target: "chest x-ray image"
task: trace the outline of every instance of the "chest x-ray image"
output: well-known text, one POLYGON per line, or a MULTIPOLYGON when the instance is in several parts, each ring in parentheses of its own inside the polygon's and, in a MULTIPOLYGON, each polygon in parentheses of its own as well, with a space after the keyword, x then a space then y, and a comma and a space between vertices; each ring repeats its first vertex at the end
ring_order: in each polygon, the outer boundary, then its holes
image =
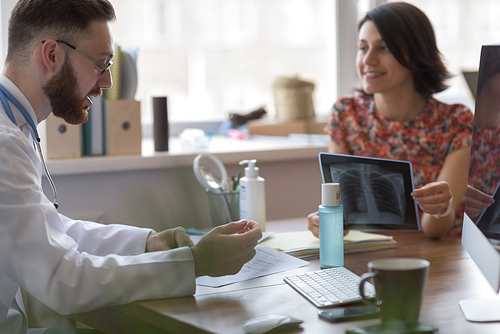
POLYGON ((360 224, 364 225, 368 224, 372 225, 383 224, 383 225, 404 224, 404 220, 406 215, 406 202, 404 182, 403 178, 401 174, 389 171, 380 166, 354 163, 347 163, 330 166, 330 170, 332 181, 340 183, 340 194, 341 200, 344 210, 344 222, 346 226, 360 224))

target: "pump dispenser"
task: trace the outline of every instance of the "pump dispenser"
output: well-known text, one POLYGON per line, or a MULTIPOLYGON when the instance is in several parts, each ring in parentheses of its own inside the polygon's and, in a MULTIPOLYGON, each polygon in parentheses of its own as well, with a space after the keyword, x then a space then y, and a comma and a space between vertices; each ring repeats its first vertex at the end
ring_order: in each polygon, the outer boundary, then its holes
POLYGON ((343 229, 343 208, 340 203, 340 187, 339 183, 323 183, 321 189, 322 199, 322 203, 319 207, 319 220, 320 230, 319 234, 320 244, 320 267, 324 268, 342 266, 344 265, 343 229))
POLYGON ((256 165, 256 159, 249 160, 243 160, 239 162, 239 165, 248 165, 244 170, 246 175, 239 180, 240 192, 240 200, 239 204, 240 208, 240 219, 252 220, 256 222, 260 225, 262 231, 265 231, 266 215, 265 186, 265 180, 259 174, 259 169, 256 165))

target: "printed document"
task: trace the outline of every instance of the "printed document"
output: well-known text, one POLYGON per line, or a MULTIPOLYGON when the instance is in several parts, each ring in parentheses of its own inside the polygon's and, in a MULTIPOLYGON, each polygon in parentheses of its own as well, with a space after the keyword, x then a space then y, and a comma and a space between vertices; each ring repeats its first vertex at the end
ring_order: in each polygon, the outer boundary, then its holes
POLYGON ((248 262, 247 262, 237 274, 218 277, 201 276, 196 279, 196 284, 211 287, 218 287, 259 277, 289 270, 309 265, 309 262, 308 262, 279 251, 267 246, 258 245, 255 247, 256 251, 256 255, 248 262))

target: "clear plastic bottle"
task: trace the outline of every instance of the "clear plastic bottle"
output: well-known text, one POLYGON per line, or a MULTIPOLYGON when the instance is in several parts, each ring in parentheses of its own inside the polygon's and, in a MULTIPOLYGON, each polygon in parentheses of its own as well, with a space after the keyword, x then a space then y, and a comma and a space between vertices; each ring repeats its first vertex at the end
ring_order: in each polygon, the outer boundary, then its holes
POLYGON ((239 182, 240 192, 239 204, 240 210, 240 219, 252 220, 258 223, 262 231, 265 231, 266 217, 265 183, 265 180, 259 174, 259 169, 256 165, 256 159, 244 160, 239 162, 240 165, 247 164, 249 165, 245 168, 245 176, 241 178, 239 182))
POLYGON ((343 208, 340 203, 340 188, 339 183, 323 183, 321 188, 322 198, 322 203, 319 207, 319 220, 320 230, 319 234, 320 244, 320 267, 323 268, 344 266, 343 216, 343 208))

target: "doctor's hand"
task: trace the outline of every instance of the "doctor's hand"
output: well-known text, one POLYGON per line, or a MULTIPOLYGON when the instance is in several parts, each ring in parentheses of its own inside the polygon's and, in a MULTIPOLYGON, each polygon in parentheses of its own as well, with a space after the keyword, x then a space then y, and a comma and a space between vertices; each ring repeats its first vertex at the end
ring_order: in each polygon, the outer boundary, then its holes
POLYGON ((483 211, 488 207, 495 202, 493 197, 467 184, 467 188, 465 196, 465 211, 474 222, 483 211))
POLYGON ((445 181, 437 181, 425 185, 420 188, 413 191, 411 195, 421 210, 426 213, 433 215, 439 215, 447 213, 452 204, 453 196, 449 184, 445 181))
POLYGON ((178 227, 170 229, 160 232, 151 232, 148 236, 146 243, 146 252, 160 251, 172 249, 185 246, 192 247, 193 243, 189 236, 183 227, 178 227))
POLYGON ((256 222, 252 221, 241 220, 216 227, 206 234, 196 245, 191 248, 195 264, 195 271, 196 277, 207 275, 212 276, 219 276, 230 275, 238 273, 243 265, 251 259, 252 259, 256 252, 254 249, 262 235, 260 227, 256 222))
MULTIPOLYGON (((319 212, 317 211, 313 213, 311 213, 307 216, 308 226, 308 230, 310 230, 313 234, 315 236, 318 238, 319 238, 319 212)), ((344 230, 344 236, 346 236, 349 232, 349 230, 344 230)))

